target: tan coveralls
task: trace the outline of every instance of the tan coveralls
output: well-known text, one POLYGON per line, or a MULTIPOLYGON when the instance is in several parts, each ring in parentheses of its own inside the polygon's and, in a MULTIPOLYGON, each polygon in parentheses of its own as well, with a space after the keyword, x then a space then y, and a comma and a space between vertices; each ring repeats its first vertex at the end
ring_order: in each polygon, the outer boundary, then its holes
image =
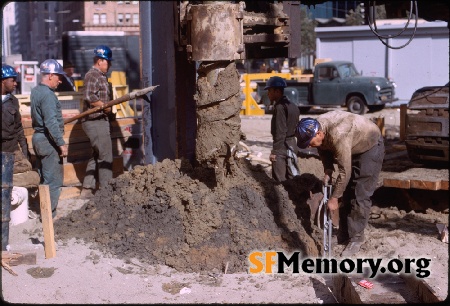
POLYGON ((371 198, 377 186, 378 177, 381 170, 385 152, 384 141, 378 126, 369 119, 362 116, 343 111, 332 111, 317 117, 317 119, 321 125, 325 135, 322 145, 317 149, 325 170, 334 170, 333 162, 337 163, 339 173, 338 174, 332 196, 338 198, 343 197, 343 205, 340 209, 340 231, 347 234, 352 241, 364 240, 363 232, 368 222, 372 202, 371 198))

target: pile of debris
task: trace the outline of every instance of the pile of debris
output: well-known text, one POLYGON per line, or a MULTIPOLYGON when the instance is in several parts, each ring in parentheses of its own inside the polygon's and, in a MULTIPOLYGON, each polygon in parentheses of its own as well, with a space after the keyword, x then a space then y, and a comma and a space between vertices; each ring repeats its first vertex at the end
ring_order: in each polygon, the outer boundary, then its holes
POLYGON ((312 189, 317 188, 318 179, 314 175, 304 174, 285 184, 275 184, 260 165, 254 166, 244 159, 237 159, 236 164, 239 170, 218 185, 213 168, 194 167, 186 160, 165 160, 153 165, 139 166, 112 180, 109 186, 101 190, 84 206, 55 222, 56 239, 67 240, 74 238, 93 243, 96 248, 119 258, 134 258, 150 264, 165 264, 180 271, 193 272, 215 269, 224 271, 226 266, 230 273, 247 271, 248 267, 247 255, 256 250, 271 250, 289 252, 296 250, 307 256, 317 256, 321 253, 320 232, 310 221, 307 200, 312 189))

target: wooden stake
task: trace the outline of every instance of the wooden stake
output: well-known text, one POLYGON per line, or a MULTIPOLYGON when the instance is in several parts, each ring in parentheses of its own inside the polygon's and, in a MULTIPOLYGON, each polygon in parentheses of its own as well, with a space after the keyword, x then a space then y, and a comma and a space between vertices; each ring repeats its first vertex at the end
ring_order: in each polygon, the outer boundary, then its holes
POLYGON ((54 232, 52 215, 51 206, 50 194, 48 185, 39 185, 40 205, 41 215, 44 234, 44 245, 45 255, 47 259, 52 258, 56 256, 56 251, 54 237, 54 232))
POLYGON ((407 104, 401 104, 400 107, 400 131, 399 135, 400 141, 404 141, 406 138, 406 120, 407 108, 407 104))
POLYGON ((18 274, 16 274, 8 264, 2 259, 1 263, 3 268, 4 268, 10 273, 15 276, 18 276, 18 274))
POLYGON ((35 265, 36 263, 36 252, 22 253, 13 253, 5 251, 2 251, 2 260, 6 262, 8 265, 13 266, 23 264, 31 265, 35 265))

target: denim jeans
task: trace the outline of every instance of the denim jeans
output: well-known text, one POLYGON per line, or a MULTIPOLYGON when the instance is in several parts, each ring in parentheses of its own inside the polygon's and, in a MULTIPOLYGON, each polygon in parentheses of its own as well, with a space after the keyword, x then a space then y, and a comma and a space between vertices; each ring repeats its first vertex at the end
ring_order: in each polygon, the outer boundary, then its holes
POLYGON ((385 153, 384 141, 382 136, 376 145, 364 153, 352 156, 352 172, 351 177, 343 196, 343 205, 340 211, 340 229, 344 235, 347 233, 350 239, 356 241, 359 239, 364 239, 364 230, 368 223, 372 204, 371 197, 376 189, 379 175, 381 171, 383 161, 385 153))
POLYGON ((92 151, 92 156, 89 160, 86 169, 85 177, 83 181, 83 188, 87 188, 96 190, 97 180, 100 188, 106 186, 109 180, 112 179, 112 169, 113 161, 112 144, 110 132, 110 125, 109 121, 102 119, 95 120, 89 120, 82 122, 82 128, 90 140, 92 151))
POLYGON ((62 159, 59 155, 58 147, 43 133, 34 133, 32 137, 32 143, 37 159, 37 164, 38 172, 41 178, 41 184, 48 185, 50 194, 51 206, 53 217, 56 217, 56 211, 63 183, 63 172, 62 159))

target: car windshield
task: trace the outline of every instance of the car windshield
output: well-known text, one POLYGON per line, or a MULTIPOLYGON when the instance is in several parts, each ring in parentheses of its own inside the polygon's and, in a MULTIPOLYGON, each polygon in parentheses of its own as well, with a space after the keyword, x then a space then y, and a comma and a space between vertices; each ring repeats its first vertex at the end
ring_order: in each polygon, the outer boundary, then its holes
POLYGON ((341 77, 351 77, 358 76, 359 74, 356 70, 352 62, 347 64, 345 64, 339 65, 338 70, 341 77))

